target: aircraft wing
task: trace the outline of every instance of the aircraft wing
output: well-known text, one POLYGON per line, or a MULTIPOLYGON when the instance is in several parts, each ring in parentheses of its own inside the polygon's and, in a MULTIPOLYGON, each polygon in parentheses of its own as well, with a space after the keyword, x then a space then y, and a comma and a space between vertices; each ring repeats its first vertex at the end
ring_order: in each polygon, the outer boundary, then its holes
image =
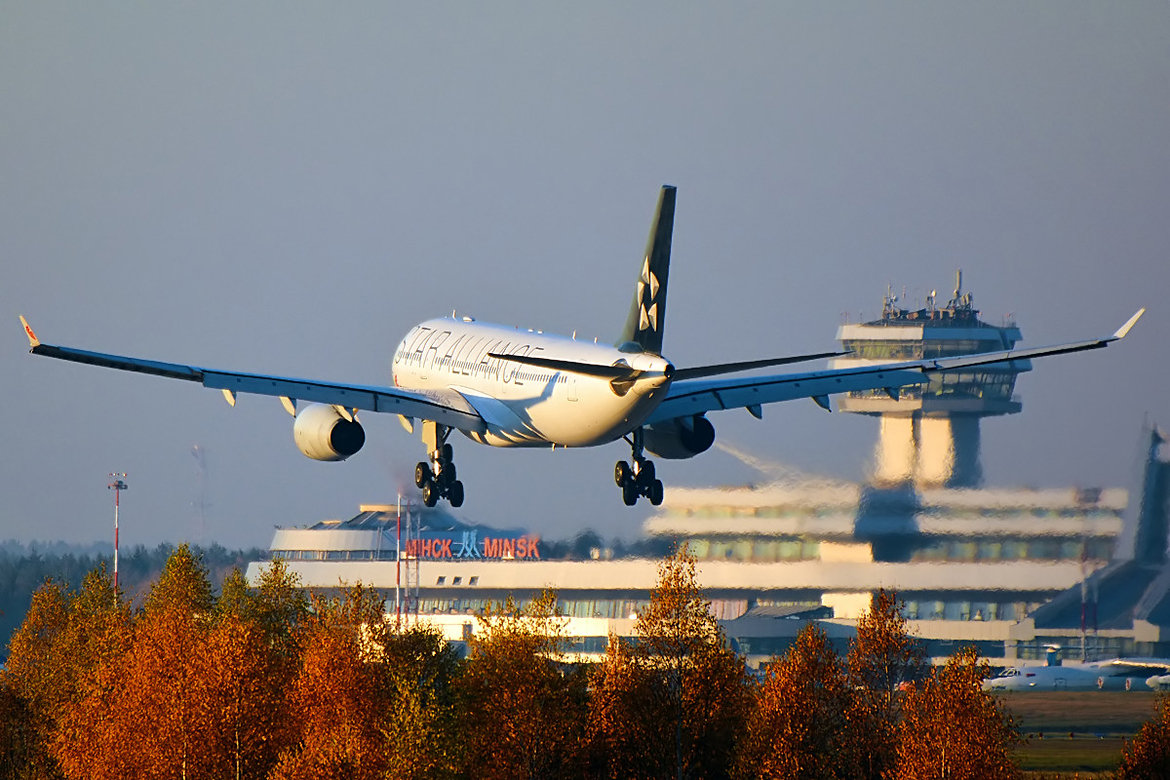
POLYGON ((903 364, 887 365, 879 367, 866 367, 730 379, 685 380, 672 383, 667 396, 646 422, 650 424, 710 411, 737 408, 750 408, 764 404, 803 398, 821 399, 829 394, 878 388, 888 388, 892 391, 899 387, 927 381, 919 367, 903 368, 903 364))
POLYGON ((41 343, 25 320, 21 317, 33 354, 75 362, 196 382, 208 388, 221 390, 234 404, 234 394, 241 393, 274 396, 308 402, 336 405, 346 408, 398 414, 406 417, 434 421, 447 426, 473 432, 485 432, 486 425, 482 417, 466 399, 458 393, 406 391, 389 386, 368 386, 229 371, 115 355, 41 343))
POLYGON ((1107 337, 1044 347, 1008 350, 918 361, 886 363, 802 373, 738 378, 698 379, 673 382, 664 400, 646 422, 651 424, 664 422, 671 419, 724 409, 747 408, 755 414, 762 404, 809 397, 827 408, 826 396, 835 393, 863 390, 885 389, 896 398, 896 388, 928 381, 929 375, 936 372, 1102 348, 1124 337, 1144 313, 1144 308, 1137 312, 1119 329, 1107 337))

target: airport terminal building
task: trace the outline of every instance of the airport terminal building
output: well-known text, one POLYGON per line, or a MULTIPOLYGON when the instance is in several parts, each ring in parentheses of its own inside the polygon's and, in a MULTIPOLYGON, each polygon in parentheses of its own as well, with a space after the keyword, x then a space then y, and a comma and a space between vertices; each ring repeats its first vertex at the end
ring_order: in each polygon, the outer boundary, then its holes
MULTIPOLYGON (((668 488, 661 508, 645 522, 643 533, 659 551, 680 543, 697 559, 700 584, 728 635, 754 666, 785 650, 806 620, 818 620, 841 651, 846 648, 854 622, 881 588, 897 591, 911 628, 935 658, 972 644, 995 665, 1045 658, 1046 649, 1057 644, 1068 658, 1138 655, 1170 657, 1170 571, 1166 562, 1169 473, 1159 432, 1150 429, 1136 488, 984 489, 979 458, 979 422, 982 417, 1017 413, 1022 406, 1012 394, 1017 373, 1031 369, 1026 361, 1012 361, 937 377, 930 384, 893 393, 855 393, 838 399, 839 410, 880 417, 873 481, 865 484, 802 477, 763 485, 722 488, 668 488)), ((395 614, 440 625, 451 640, 460 641, 476 630, 475 613, 510 596, 521 603, 555 587, 576 651, 600 655, 611 632, 627 637, 657 580, 657 557, 616 557, 602 548, 552 559, 549 545, 522 529, 494 529, 465 522, 440 508, 364 505, 353 519, 321 521, 305 528, 277 529, 269 556, 284 559, 306 587, 322 589, 359 581, 382 590, 395 614)), ((840 366, 1009 348, 1022 337, 1015 324, 991 325, 980 320, 958 276, 952 300, 936 306, 933 292, 922 309, 904 310, 888 292, 880 320, 841 327, 837 335, 849 353, 840 366)), ((253 581, 264 562, 254 562, 247 572, 253 581)))
MULTIPOLYGON (((1170 646, 1148 624, 1134 629, 1132 616, 1108 614, 1115 602, 1112 581, 1133 591, 1135 576, 1148 586, 1165 560, 1168 466, 1160 456, 1160 437, 1154 431, 1143 476, 1145 498, 1132 507, 1124 489, 983 490, 876 486, 816 480, 723 489, 671 488, 661 509, 644 523, 645 536, 680 543, 697 558, 699 579, 714 612, 740 650, 756 664, 785 649, 806 619, 820 620, 843 650, 855 619, 880 587, 897 591, 913 631, 924 640, 931 656, 945 656, 961 645, 974 645, 995 664, 1042 658, 1046 647, 1059 643, 1068 655, 1131 655, 1170 656, 1170 646), (1044 626, 1045 607, 1053 603, 1065 604, 1063 623, 1054 628, 1044 626), (1141 572, 1119 580, 1116 570, 1141 572), (1068 625, 1069 611, 1085 618, 1068 625)), ((475 631, 475 613, 510 596, 523 603, 549 587, 557 589, 561 611, 571 620, 568 632, 581 652, 602 653, 608 634, 629 635, 657 580, 658 558, 614 558, 601 548, 580 559, 549 559, 547 543, 522 529, 495 529, 463 522, 442 509, 372 505, 347 520, 326 520, 304 528, 277 529, 269 556, 284 559, 306 587, 324 590, 359 581, 383 591, 390 612, 440 625, 455 640, 475 631)), ((248 566, 254 580, 263 561, 248 566)))

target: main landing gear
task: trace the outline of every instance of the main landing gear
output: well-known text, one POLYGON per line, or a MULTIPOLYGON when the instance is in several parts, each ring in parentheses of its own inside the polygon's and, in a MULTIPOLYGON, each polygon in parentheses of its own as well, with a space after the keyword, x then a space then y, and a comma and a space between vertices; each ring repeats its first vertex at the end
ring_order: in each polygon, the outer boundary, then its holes
POLYGON ((428 507, 434 507, 440 498, 446 498, 452 507, 460 507, 464 501, 464 484, 456 478, 456 469, 453 460, 453 447, 445 441, 451 430, 449 427, 432 424, 434 428, 433 435, 429 437, 424 428, 424 441, 430 446, 429 462, 418 462, 415 471, 415 485, 422 489, 423 504, 428 507))
POLYGON ((639 497, 646 496, 653 506, 662 504, 664 491, 662 481, 656 478, 654 463, 643 456, 643 443, 642 428, 633 430, 632 438, 626 437, 632 448, 632 465, 623 460, 616 463, 614 473, 615 482, 621 490, 624 504, 628 506, 635 506, 639 497))

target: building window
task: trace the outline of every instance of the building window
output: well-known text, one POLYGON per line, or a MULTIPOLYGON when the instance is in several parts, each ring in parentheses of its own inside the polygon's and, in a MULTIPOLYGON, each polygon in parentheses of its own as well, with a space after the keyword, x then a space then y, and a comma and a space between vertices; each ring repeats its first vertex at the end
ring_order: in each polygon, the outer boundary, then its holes
POLYGON ((440 586, 445 584, 446 578, 445 576, 439 576, 436 581, 436 585, 440 585, 440 586))
POLYGON ((462 584, 462 576, 454 576, 452 582, 452 586, 458 586, 462 584))
POLYGON ((471 576, 468 584, 471 586, 475 586, 478 585, 478 576, 471 576))

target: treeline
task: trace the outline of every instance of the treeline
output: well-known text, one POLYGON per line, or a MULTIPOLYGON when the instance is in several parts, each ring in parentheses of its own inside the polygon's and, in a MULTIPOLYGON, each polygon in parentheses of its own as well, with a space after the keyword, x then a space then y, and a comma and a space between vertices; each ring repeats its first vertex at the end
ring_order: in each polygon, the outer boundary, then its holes
MULTIPOLYGON (((91 571, 75 591, 51 581, 36 591, 27 618, 12 638, 8 666, 0 675, 0 775, 18 778, 679 778, 996 778, 1016 775, 1009 751, 1017 736, 1010 718, 979 685, 988 670, 971 651, 957 654, 943 667, 928 669, 914 647, 892 594, 882 593, 858 624, 856 638, 844 658, 832 650, 824 633, 811 624, 758 681, 728 644, 697 584, 694 560, 680 552, 662 561, 649 606, 638 618, 634 643, 612 641, 603 661, 593 666, 571 664, 561 652, 565 638, 552 591, 523 608, 508 602, 487 612, 463 660, 433 631, 386 622, 381 598, 360 584, 338 595, 306 594, 279 560, 269 566, 254 589, 234 570, 215 597, 207 569, 187 547, 174 551, 139 609, 117 597, 104 566, 91 571)), ((1158 760, 1156 733, 1146 753, 1158 760)))
MULTIPOLYGON (((110 570, 113 558, 107 542, 81 546, 61 543, 23 543, 8 541, 0 543, 0 662, 4 661, 8 641, 14 631, 23 621, 34 591, 49 578, 69 587, 77 587, 89 571, 103 564, 110 570)), ((673 538, 659 537, 629 541, 604 539, 593 530, 587 530, 568 540, 541 540, 541 556, 546 559, 588 560, 596 555, 603 558, 644 557, 662 557, 670 554, 676 543, 673 538)), ((128 597, 137 602, 145 596, 175 548, 173 544, 161 544, 151 549, 141 545, 120 551, 119 560, 119 585, 128 597)), ((207 569, 212 582, 218 584, 234 568, 246 568, 248 562, 267 559, 267 552, 258 548, 231 550, 217 544, 209 547, 191 547, 207 569)))
MULTIPOLYGON (((59 543, 25 544, 9 541, 0 543, 0 660, 4 658, 9 637, 23 621, 34 591, 49 578, 71 587, 78 587, 88 572, 103 564, 108 568, 113 566, 109 543, 78 546, 59 543)), ((121 551, 119 557, 119 585, 130 598, 141 598, 158 577, 165 563, 175 549, 174 545, 163 544, 153 548, 140 545, 121 551)), ((234 568, 245 567, 249 561, 260 560, 264 553, 257 548, 246 550, 229 550, 219 545, 194 550, 208 570, 213 582, 219 582, 234 568)))

